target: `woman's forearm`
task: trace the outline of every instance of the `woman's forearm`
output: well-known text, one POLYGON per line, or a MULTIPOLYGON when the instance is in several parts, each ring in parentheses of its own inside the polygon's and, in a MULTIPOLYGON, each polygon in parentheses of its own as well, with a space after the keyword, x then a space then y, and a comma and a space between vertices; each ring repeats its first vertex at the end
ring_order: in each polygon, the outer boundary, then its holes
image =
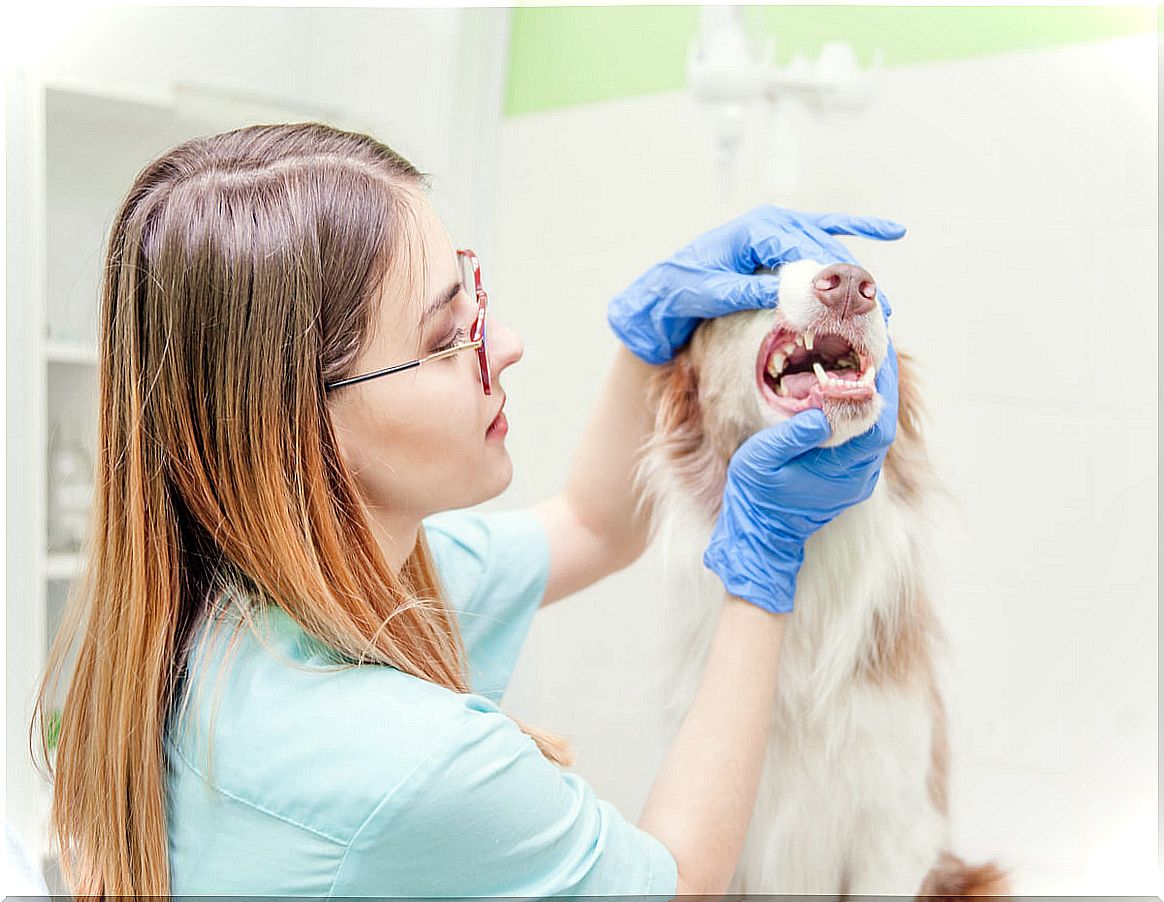
POLYGON ((632 476, 638 464, 638 453, 654 425, 646 397, 648 382, 655 367, 642 361, 620 343, 616 356, 572 462, 563 495, 579 520, 597 535, 603 536, 611 550, 611 570, 624 567, 640 556, 646 547, 649 521, 649 509, 637 510, 632 476))
POLYGON ((740 855, 753 809, 771 726, 780 649, 787 615, 770 613, 747 602, 727 596, 699 689, 654 783, 639 820, 640 827, 660 840, 674 856, 679 869, 679 894, 725 892, 740 855))

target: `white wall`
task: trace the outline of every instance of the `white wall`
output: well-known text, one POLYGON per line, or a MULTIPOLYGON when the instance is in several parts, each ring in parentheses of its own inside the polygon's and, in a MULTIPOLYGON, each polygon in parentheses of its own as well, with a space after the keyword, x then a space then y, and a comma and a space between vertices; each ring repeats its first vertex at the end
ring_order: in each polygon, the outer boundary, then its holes
MULTIPOLYGON (((961 503, 939 539, 944 569, 939 605, 957 666, 945 678, 953 744, 952 801, 956 849, 971 859, 997 856, 1016 870, 1016 892, 1025 894, 1156 893, 1157 811, 1157 37, 1148 35, 980 60, 888 69, 876 104, 852 121, 799 135, 804 149, 796 194, 719 201, 709 138, 690 100, 679 91, 504 120, 498 172, 498 255, 487 261, 493 312, 524 334, 526 355, 504 378, 516 480, 495 507, 532 502, 559 487, 616 345, 603 320, 607 299, 647 266, 702 231, 761 202, 893 217, 910 228, 898 244, 844 239, 891 297, 895 342, 920 360, 931 421, 928 438, 938 465, 961 503)), ((637 817, 662 754, 650 694, 634 691, 648 672, 666 601, 653 594, 649 559, 539 614, 504 704, 516 714, 571 738, 581 773, 630 817, 637 817)))
POLYGON ((128 7, 76 11, 35 60, 46 78, 101 81, 153 90, 188 84, 315 112, 330 122, 329 113, 378 137, 435 178, 433 201, 451 227, 475 223, 467 169, 481 156, 467 136, 466 116, 494 113, 492 120, 477 125, 490 131, 500 107, 500 86, 505 56, 507 11, 502 9, 220 7, 128 7))

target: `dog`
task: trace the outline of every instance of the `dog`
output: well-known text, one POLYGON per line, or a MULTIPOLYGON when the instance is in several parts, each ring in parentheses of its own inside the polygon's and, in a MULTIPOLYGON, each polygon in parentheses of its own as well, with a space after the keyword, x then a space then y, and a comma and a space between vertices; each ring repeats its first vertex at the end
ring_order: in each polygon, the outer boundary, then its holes
MULTIPOLYGON (((928 594, 932 561, 927 545, 943 490, 927 457, 921 426, 922 411, 913 360, 899 351, 898 429, 871 497, 846 510, 808 540, 782 647, 773 725, 751 822, 729 893, 852 895, 887 894, 933 897, 1005 894, 1009 876, 993 862, 972 867, 950 851, 946 717, 937 674, 937 653, 948 646, 928 594)), ((675 731, 696 694, 720 611, 725 587, 701 562, 717 518, 731 455, 750 435, 812 406, 824 410, 833 431, 825 445, 838 445, 869 429, 884 408, 874 378, 888 351, 888 334, 872 275, 857 265, 801 259, 777 267, 780 283, 777 308, 735 313, 704 321, 673 360, 655 369, 648 391, 655 422, 634 476, 641 496, 651 507, 651 542, 659 548, 670 600, 660 685, 668 724, 675 731)))

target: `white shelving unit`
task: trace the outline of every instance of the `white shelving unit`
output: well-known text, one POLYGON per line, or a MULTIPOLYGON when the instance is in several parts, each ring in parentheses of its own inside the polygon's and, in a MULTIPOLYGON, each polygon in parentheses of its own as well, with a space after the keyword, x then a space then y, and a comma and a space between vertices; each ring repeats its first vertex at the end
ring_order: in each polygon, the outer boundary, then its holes
MULTIPOLYGON (((290 101, 251 98, 180 85, 154 90, 108 84, 65 82, 26 72, 8 84, 7 183, 7 424, 7 714, 6 743, 7 816, 49 875, 54 871, 48 827, 51 792, 29 755, 28 729, 36 690, 73 581, 82 563, 80 542, 58 540, 53 500, 62 494, 54 481, 50 450, 64 432, 95 461, 99 364, 97 343, 101 269, 112 218, 141 167, 185 139, 257 122, 324 121, 343 128, 367 130, 366 124, 290 101)), ((85 494, 74 487, 72 503, 85 494)))

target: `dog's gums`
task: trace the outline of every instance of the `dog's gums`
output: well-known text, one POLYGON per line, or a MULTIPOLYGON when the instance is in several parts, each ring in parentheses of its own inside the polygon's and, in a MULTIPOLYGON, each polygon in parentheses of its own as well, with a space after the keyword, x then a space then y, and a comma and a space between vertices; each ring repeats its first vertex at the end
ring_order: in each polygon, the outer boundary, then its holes
POLYGON ((842 335, 809 331, 796 333, 778 325, 761 343, 756 364, 756 382, 766 402, 777 410, 790 415, 812 408, 823 409, 826 401, 850 405, 870 403, 875 397, 874 381, 877 370, 871 357, 863 348, 854 346, 842 335))

